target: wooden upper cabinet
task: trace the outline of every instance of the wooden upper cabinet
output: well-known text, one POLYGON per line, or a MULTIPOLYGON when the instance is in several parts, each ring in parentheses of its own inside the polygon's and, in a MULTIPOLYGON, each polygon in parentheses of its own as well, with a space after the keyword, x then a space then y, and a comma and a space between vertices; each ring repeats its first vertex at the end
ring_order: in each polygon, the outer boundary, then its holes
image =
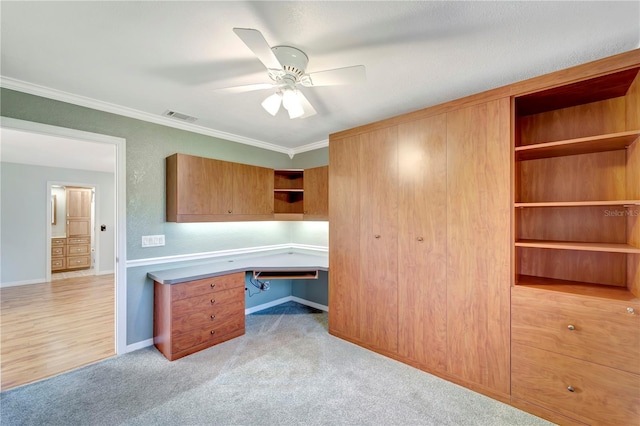
POLYGON ((212 220, 212 216, 224 215, 232 213, 233 207, 233 174, 232 163, 182 154, 175 154, 166 158, 166 220, 170 222, 187 222, 212 220))
POLYGON ((274 200, 273 196, 274 184, 274 178, 273 169, 236 163, 232 163, 233 167, 233 215, 273 215, 274 211, 274 200))
POLYGON ((304 209, 304 220, 328 220, 328 166, 323 166, 304 170, 304 197, 303 201, 304 209))
POLYGON ((170 222, 195 222, 272 219, 273 210, 273 173, 272 169, 217 160, 182 154, 175 154, 166 158, 166 220, 170 222))

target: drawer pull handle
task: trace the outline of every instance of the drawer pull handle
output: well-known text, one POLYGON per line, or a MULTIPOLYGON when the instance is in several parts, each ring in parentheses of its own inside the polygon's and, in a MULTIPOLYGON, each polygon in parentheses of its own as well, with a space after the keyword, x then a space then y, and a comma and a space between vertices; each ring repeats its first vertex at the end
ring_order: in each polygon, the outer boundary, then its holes
POLYGON ((378 234, 377 234, 373 236, 377 239, 378 239, 382 236, 378 234))
POLYGON ((215 333, 215 330, 211 330, 210 333, 212 335, 216 334, 215 333))
POLYGON ((568 386, 567 390, 571 392, 575 392, 575 390, 572 386, 568 386))
POLYGON ((423 237, 417 237, 417 241, 422 242, 423 241, 423 237))
POLYGON ((211 285, 211 288, 215 288, 215 283, 211 283, 210 287, 211 285))
POLYGON ((628 307, 627 310, 628 313, 633 315, 635 313, 634 308, 630 307, 628 307))
POLYGON ((215 319, 215 315, 211 315, 210 317, 212 321, 213 320, 215 319))
POLYGON ((568 324, 568 329, 572 331, 575 330, 575 326, 570 324, 569 326, 568 324))
POLYGON ((211 304, 214 304, 215 303, 215 299, 211 299, 211 304))

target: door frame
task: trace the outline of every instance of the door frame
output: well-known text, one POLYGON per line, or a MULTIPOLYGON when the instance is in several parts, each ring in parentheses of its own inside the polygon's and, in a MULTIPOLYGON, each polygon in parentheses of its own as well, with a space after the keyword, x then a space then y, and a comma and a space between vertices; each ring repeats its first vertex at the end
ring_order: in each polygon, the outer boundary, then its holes
MULTIPOLYGON (((0 125, 5 128, 46 135, 61 137, 88 142, 112 144, 115 149, 115 168, 114 172, 115 188, 115 267, 115 346, 116 354, 122 354, 127 352, 127 344, 126 331, 127 327, 126 294, 126 154, 126 139, 112 136, 88 132, 74 129, 21 120, 7 117, 0 117, 0 125)), ((46 204, 50 210, 50 203, 46 204)))
MULTIPOLYGON (((94 199, 92 200, 94 211, 91 224, 92 234, 92 245, 95 246, 95 252, 91 254, 92 259, 95 259, 95 264, 90 264, 94 271, 93 275, 97 275, 100 268, 99 256, 100 244, 100 235, 96 227, 100 222, 99 210, 100 204, 98 200, 99 189, 99 185, 92 183, 62 182, 64 181, 47 181, 47 213, 46 252, 47 256, 46 260, 45 277, 45 282, 51 282, 52 274, 51 268, 47 265, 51 265, 51 221, 48 219, 52 216, 50 199, 53 186, 72 187, 81 187, 93 190, 93 195, 94 199)), ((114 265, 115 268, 115 260, 114 265)))

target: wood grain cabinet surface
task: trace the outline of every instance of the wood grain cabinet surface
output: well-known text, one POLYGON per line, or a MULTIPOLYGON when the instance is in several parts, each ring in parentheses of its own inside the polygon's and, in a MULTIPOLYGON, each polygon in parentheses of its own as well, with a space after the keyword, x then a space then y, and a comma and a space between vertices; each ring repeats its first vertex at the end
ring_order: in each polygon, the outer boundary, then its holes
POLYGON ((330 135, 329 152, 329 333, 409 364, 561 424, 639 424, 640 322, 640 49, 330 135))
POLYGON ((514 261, 515 277, 512 292, 512 366, 511 387, 514 404, 561 423, 578 422, 609 425, 640 424, 640 232, 640 55, 636 51, 576 68, 587 75, 574 74, 568 83, 549 80, 548 85, 514 97, 514 261))
POLYGON ((242 272, 177 284, 166 284, 154 283, 154 344, 167 359, 174 360, 241 335, 245 332, 244 296, 245 274, 242 272))

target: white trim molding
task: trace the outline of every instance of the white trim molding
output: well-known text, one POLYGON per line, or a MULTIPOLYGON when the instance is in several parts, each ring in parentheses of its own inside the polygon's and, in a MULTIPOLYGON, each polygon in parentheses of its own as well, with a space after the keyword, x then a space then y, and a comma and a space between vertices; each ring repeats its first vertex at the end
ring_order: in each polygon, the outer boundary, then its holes
POLYGON ((328 146, 328 140, 313 143, 295 148, 287 148, 268 142, 238 135, 185 122, 181 122, 163 116, 149 113, 135 109, 51 88, 0 75, 0 87, 89 108, 157 124, 201 134, 277 152, 287 154, 292 159, 295 154, 322 148, 328 146))
POLYGON ((322 252, 328 252, 327 246, 319 246, 299 244, 277 244, 279 245, 262 246, 207 252, 167 256, 152 258, 129 260, 125 263, 127 268, 164 264, 168 263, 208 259, 212 259, 221 257, 260 253, 271 251, 278 252, 278 251, 295 250, 322 252))

